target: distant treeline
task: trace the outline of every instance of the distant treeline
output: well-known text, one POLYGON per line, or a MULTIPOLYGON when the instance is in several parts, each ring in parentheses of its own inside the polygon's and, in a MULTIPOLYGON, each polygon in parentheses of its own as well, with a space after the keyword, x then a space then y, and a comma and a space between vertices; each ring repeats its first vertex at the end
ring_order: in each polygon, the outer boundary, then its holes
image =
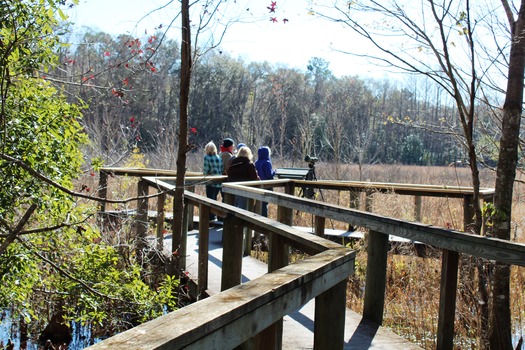
MULTIPOLYGON (((266 63, 247 63, 216 50, 207 52, 194 61, 190 102, 189 141, 200 151, 209 140, 219 143, 225 135, 252 146, 269 145, 276 157, 303 159, 306 154, 328 161, 368 163, 438 165, 445 165, 465 159, 456 121, 456 111, 448 96, 430 83, 413 77, 403 81, 355 76, 335 77, 330 70, 329 63, 319 58, 312 58, 304 70, 266 63)), ((72 100, 79 98, 85 102, 84 125, 93 142, 91 156, 103 155, 106 164, 117 164, 125 152, 138 146, 144 153, 162 153, 165 157, 175 159, 179 106, 179 84, 180 44, 172 40, 159 41, 160 34, 138 39, 124 35, 116 36, 88 31, 67 40, 77 42, 61 52, 59 68, 48 73, 48 79, 59 83, 72 100)), ((348 64, 353 64, 349 55, 348 64)))

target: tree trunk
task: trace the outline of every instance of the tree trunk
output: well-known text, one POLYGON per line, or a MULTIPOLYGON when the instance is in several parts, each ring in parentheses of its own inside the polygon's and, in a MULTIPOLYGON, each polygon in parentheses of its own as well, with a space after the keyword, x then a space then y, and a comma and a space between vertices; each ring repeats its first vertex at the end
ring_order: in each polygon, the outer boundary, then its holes
MULTIPOLYGON (((189 12, 189 0, 181 0, 182 31, 180 83, 180 113, 176 169, 177 175, 174 202, 173 237, 182 237, 183 231, 183 217, 184 193, 186 165, 186 160, 188 148, 188 108, 192 62, 191 57, 191 38, 189 12)), ((174 255, 175 261, 175 273, 181 273, 181 267, 178 263, 180 260, 180 255, 174 255)), ((172 245, 172 252, 176 252, 179 248, 172 245)), ((173 239, 173 242, 180 242, 180 240, 173 239)))
MULTIPOLYGON (((493 224, 493 237, 510 240, 513 191, 518 155, 518 144, 523 98, 523 89, 525 69, 525 42, 523 38, 525 26, 525 0, 522 0, 517 20, 511 24, 512 39, 509 63, 508 81, 505 102, 503 107, 502 130, 495 188, 493 224)), ((510 309, 510 265, 495 263, 492 288, 492 308, 490 316, 489 331, 490 349, 512 349, 512 331, 510 309)))

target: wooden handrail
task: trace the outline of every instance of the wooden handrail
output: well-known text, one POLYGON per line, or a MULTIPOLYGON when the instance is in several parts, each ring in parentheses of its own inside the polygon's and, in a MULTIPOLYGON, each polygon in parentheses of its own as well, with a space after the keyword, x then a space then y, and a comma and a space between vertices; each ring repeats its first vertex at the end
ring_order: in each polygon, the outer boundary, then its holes
MULTIPOLYGON (((368 244, 369 248, 365 293, 364 315, 380 324, 382 320, 385 283, 386 261, 385 237, 392 235, 427 244, 443 250, 440 302, 437 339, 439 349, 451 349, 453 342, 453 329, 455 305, 450 301, 455 299, 457 288, 458 255, 465 254, 518 266, 525 266, 525 245, 508 241, 474 235, 414 222, 408 222, 371 213, 294 196, 294 187, 300 188, 306 186, 319 189, 349 191, 355 201, 355 193, 362 192, 392 193, 416 196, 416 208, 421 205, 420 196, 462 198, 464 203, 465 224, 470 216, 470 209, 473 196, 473 188, 458 186, 434 186, 428 185, 379 183, 348 181, 342 182, 281 179, 277 180, 236 183, 223 183, 223 192, 228 196, 235 195, 276 204, 278 208, 278 222, 241 209, 188 192, 185 193, 185 202, 189 205, 195 205, 225 218, 225 230, 242 227, 248 227, 270 233, 270 238, 281 250, 273 253, 277 257, 270 261, 269 271, 279 271, 288 268, 282 259, 283 247, 288 244, 299 248, 315 257, 325 253, 338 251, 338 245, 325 240, 320 237, 299 231, 290 226, 293 211, 307 212, 316 216, 317 228, 326 218, 369 229, 372 237, 368 244), (284 187, 286 193, 265 190, 265 188, 284 187)), ((172 191, 175 179, 169 176, 161 178, 143 176, 142 180, 162 191, 172 191)), ((484 188, 480 190, 482 200, 493 200, 494 189, 484 188)), ((328 295, 341 295, 341 283, 328 294, 322 293, 324 302, 331 299, 328 295)), ((225 285, 229 287, 236 285, 239 278, 237 270, 225 285)), ((192 181, 197 184, 204 183, 205 179, 197 175, 192 181)), ((242 244, 237 242, 232 251, 238 252, 242 251, 242 244)), ((278 317, 268 322, 279 327, 278 317)), ((212 179, 221 183, 224 178, 212 179)), ((240 266, 235 262, 235 271, 240 266)), ((199 276, 200 281, 204 281, 204 276, 199 276)))
MULTIPOLYGON (((346 291, 346 280, 354 271, 355 252, 318 236, 313 236, 278 222, 230 205, 217 202, 185 190, 185 208, 195 205, 202 209, 201 217, 207 219, 210 208, 225 216, 223 233, 227 238, 224 245, 222 287, 223 292, 119 334, 94 345, 90 349, 150 349, 177 348, 202 349, 216 345, 220 336, 221 348, 233 348, 252 338, 259 348, 272 349, 281 348, 282 336, 282 317, 298 309, 312 298, 316 298, 314 349, 326 349, 330 347, 342 348, 344 341, 344 314, 339 311, 345 307, 346 291), (294 264, 277 269, 270 268, 272 272, 238 287, 241 275, 242 248, 234 249, 242 245, 242 235, 238 238, 239 225, 249 225, 281 238, 274 245, 299 247, 312 255, 294 264), (275 305, 280 305, 279 310, 275 310, 275 305)), ((143 192, 148 185, 166 193, 172 193, 174 184, 154 178, 142 177, 138 183, 143 192)), ((200 240, 199 267, 208 262, 207 250, 201 249, 207 246, 208 225, 204 224, 199 227, 200 240)), ((140 200, 138 216, 142 218, 147 211, 147 197, 140 200)), ((199 269, 199 281, 205 284, 207 269, 199 269)), ((172 237, 183 245, 187 237, 172 237)), ((269 266, 276 266, 275 259, 270 258, 269 266)), ((157 196, 158 200, 166 200, 166 196, 157 196)), ((199 293, 206 286, 199 285, 199 293)), ((160 203, 157 208, 165 208, 160 203)))

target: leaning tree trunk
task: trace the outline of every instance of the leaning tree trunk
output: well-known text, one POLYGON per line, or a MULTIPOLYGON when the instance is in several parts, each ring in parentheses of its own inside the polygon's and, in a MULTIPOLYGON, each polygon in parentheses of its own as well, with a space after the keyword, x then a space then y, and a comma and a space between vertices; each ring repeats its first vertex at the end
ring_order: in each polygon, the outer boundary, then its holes
MULTIPOLYGON (((511 218, 514 183, 518 158, 518 144, 523 98, 523 89, 525 69, 525 41, 523 37, 525 26, 525 0, 522 0, 517 20, 511 26, 512 39, 509 61, 508 81, 505 102, 503 107, 502 130, 495 188, 493 224, 493 236, 500 239, 511 240, 511 218)), ((492 307, 489 326, 490 349, 512 349, 512 331, 510 309, 510 266, 506 264, 496 263, 494 269, 492 291, 492 307)))
MULTIPOLYGON (((175 239, 175 237, 183 239, 182 235, 183 231, 183 217, 184 191, 186 167, 186 160, 188 149, 188 106, 190 87, 191 69, 192 65, 191 58, 191 38, 189 14, 189 0, 181 0, 182 31, 181 55, 180 86, 180 112, 178 142, 178 148, 176 166, 177 173, 174 200, 173 239, 172 252, 176 252, 181 248, 176 245, 180 243, 180 239, 175 239)), ((175 268, 175 273, 181 273, 180 258, 180 254, 174 254, 175 268)))

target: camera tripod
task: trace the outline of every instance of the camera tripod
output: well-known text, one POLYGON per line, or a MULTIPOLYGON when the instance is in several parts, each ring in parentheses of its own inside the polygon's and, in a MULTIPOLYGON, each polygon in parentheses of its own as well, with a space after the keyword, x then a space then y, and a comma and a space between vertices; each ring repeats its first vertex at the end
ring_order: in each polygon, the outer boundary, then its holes
MULTIPOLYGON (((305 180, 313 181, 317 181, 317 178, 315 169, 315 163, 316 162, 312 161, 308 163, 309 170, 306 175, 305 180)), ((315 191, 313 187, 303 187, 303 196, 304 198, 313 199, 315 196, 315 191)), ((321 196, 321 198, 324 202, 324 199, 322 191, 319 188, 319 192, 321 196)))
MULTIPOLYGON (((317 178, 315 170, 315 165, 312 161, 307 165, 309 166, 309 170, 307 174, 306 175, 305 180, 313 181, 317 181, 317 178)), ((312 199, 315 197, 315 193, 314 188, 310 187, 304 187, 303 190, 303 197, 310 199, 312 199)))

